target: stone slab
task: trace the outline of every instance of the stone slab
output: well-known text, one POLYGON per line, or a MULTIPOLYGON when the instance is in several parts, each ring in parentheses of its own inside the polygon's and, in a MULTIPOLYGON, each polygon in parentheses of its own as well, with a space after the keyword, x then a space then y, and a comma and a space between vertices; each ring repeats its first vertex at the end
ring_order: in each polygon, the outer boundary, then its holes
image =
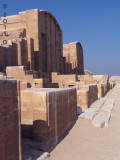
POLYGON ((112 111, 114 106, 112 105, 114 104, 110 104, 108 105, 104 105, 102 106, 102 110, 106 111, 110 113, 112 112, 110 111, 112 111))
POLYGON ((83 118, 91 119, 92 120, 96 114, 96 112, 94 111, 87 111, 83 113, 78 117, 83 118))
POLYGON ((85 109, 84 112, 91 111, 98 112, 99 110, 99 108, 87 108, 89 109, 85 109))
POLYGON ((90 107, 91 108, 101 108, 104 103, 105 103, 106 99, 105 98, 101 98, 99 99, 93 103, 90 107))
POLYGON ((114 106, 115 100, 116 99, 109 99, 111 98, 107 99, 105 103, 103 104, 106 105, 113 104, 114 106))
POLYGON ((105 126, 105 118, 104 120, 103 116, 96 115, 92 121, 93 126, 102 128, 103 127, 105 126))
POLYGON ((98 114, 99 117, 100 115, 105 122, 105 126, 109 126, 110 118, 111 118, 111 114, 110 113, 106 111, 100 110, 98 114))

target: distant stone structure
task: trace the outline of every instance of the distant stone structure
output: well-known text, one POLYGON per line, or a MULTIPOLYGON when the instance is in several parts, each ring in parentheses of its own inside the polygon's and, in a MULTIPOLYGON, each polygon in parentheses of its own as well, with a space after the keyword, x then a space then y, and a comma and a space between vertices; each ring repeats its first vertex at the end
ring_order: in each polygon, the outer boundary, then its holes
POLYGON ((89 70, 84 69, 84 74, 87 75, 93 75, 92 72, 88 71, 89 70))
MULTIPOLYGON (((51 72, 57 72, 65 74, 70 74, 74 73, 83 74, 83 52, 81 44, 79 42, 77 43, 69 44, 70 48, 71 48, 70 53, 67 53, 70 55, 70 62, 69 60, 65 61, 65 59, 63 56, 63 47, 62 32, 59 25, 57 21, 52 14, 47 11, 35 9, 36 10, 28 10, 24 12, 20 12, 19 15, 13 16, 8 16, 7 19, 7 24, 6 33, 4 33, 4 26, 2 22, 3 18, 1 19, 0 26, 0 39, 1 45, 4 38, 5 39, 9 40, 6 46, 8 47, 7 64, 9 66, 26 66, 28 71, 29 70, 33 70, 38 71, 39 75, 39 77, 44 78, 49 78, 51 72), (13 56, 14 60, 10 58, 13 56)), ((2 63, 1 65, 1 71, 3 71, 2 63)), ((1 53, 2 53, 3 53, 2 48, 1 49, 1 53)), ((1 58, 1 60, 3 55, 1 54, 1 58)), ((69 59, 69 58, 66 57, 66 59, 69 59)), ((66 48, 65 45, 64 48, 66 48)))
MULTIPOLYGON (((36 140, 39 144, 37 148, 47 151, 49 151, 54 148, 71 128, 77 120, 77 107, 84 111, 87 108, 100 97, 103 97, 114 85, 109 82, 109 77, 106 75, 84 75, 84 67, 83 48, 79 41, 63 45, 62 32, 58 23, 54 16, 47 11, 35 9, 36 10, 28 10, 24 12, 21 12, 17 15, 6 17, 7 21, 6 33, 4 30, 3 17, 1 18, 0 25, 0 72, 2 72, 0 76, 0 87, 2 87, 2 81, 6 79, 9 84, 7 89, 10 94, 10 99, 5 99, 6 103, 10 103, 10 112, 6 109, 6 114, 11 116, 10 123, 14 125, 10 129, 9 135, 15 135, 15 140, 12 136, 11 140, 16 148, 14 148, 10 154, 12 160, 21 160, 21 133, 23 138, 29 138, 33 145, 36 140), (4 62, 4 47, 6 47, 6 62, 4 62), (3 45, 3 40, 7 40, 7 44, 3 45), (6 71, 7 77, 3 77, 4 72, 6 71), (19 95, 13 94, 19 90, 19 95), (4 68, 4 63, 6 63, 7 69, 4 68), (16 108, 12 108, 15 103, 16 108), (19 121, 21 116, 21 122, 19 121), (19 85, 15 85, 19 83, 19 85)), ((4 156, 2 150, 13 147, 7 142, 2 141, 0 144, 0 157, 4 156)), ((0 127, 0 136, 6 136, 9 130, 9 126, 6 130, 2 131, 0 127)), ((4 99, 2 96, 0 103, 4 105, 3 101, 4 99)), ((7 158, 3 160, 10 160, 9 156, 6 153, 7 158)), ((4 111, 0 110, 0 115, 4 111)), ((3 94, 0 91, 0 96, 3 94)))
MULTIPOLYGON (((83 53, 83 49, 80 43, 81 42, 73 42, 75 43, 64 44, 63 47, 63 56, 67 58, 65 59, 68 65, 67 65, 63 68, 65 69, 64 74, 69 73, 67 74, 71 74, 72 72, 72 74, 83 75, 84 73, 84 68, 83 53), (72 65, 70 65, 71 63, 72 65), (71 66, 71 68, 69 67, 71 66)), ((65 61, 64 63, 66 64, 65 61)))

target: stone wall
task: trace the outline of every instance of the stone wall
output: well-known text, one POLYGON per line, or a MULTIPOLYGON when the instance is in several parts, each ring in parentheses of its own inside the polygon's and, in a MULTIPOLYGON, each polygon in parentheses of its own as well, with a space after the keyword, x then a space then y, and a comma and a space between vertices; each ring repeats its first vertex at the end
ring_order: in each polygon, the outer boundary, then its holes
POLYGON ((63 47, 63 56, 66 57, 66 61, 69 66, 68 67, 67 72, 66 70, 66 74, 70 73, 70 70, 72 74, 84 75, 82 74, 84 74, 84 70, 83 55, 83 49, 80 43, 81 42, 72 42, 74 43, 64 44, 63 47), (73 65, 69 65, 70 63, 73 65))
POLYGON ((4 45, 0 44, 0 72, 5 72, 4 66, 22 66, 22 65, 27 67, 29 71, 34 69, 34 53, 33 46, 34 44, 32 39, 30 38, 25 39, 21 38, 19 38, 15 40, 17 41, 15 42, 11 42, 13 41, 9 40, 7 45, 4 45), (4 60, 5 58, 6 60, 6 61, 4 60))
POLYGON ((21 92, 21 107, 22 113, 21 111, 22 130, 22 134, 24 138, 32 138, 37 141, 41 142, 41 149, 47 150, 56 145, 63 137, 68 130, 72 127, 75 122, 77 118, 77 106, 76 89, 74 88, 68 88, 64 89, 36 89, 26 90, 21 92))
MULTIPOLYGON (((8 45, 13 42, 16 46, 16 51, 11 53, 14 53, 16 57, 14 61, 16 62, 16 65, 24 65, 28 67, 28 70, 34 70, 39 71, 39 77, 42 78, 49 78, 51 73, 52 72, 56 72, 64 74, 84 74, 83 52, 83 48, 79 42, 70 43, 63 46, 63 42, 62 31, 57 21, 53 15, 47 11, 43 10, 33 9, 35 10, 28 10, 24 12, 20 12, 18 15, 10 16, 6 17, 7 21, 6 28, 6 32, 4 32, 3 16, 1 19, 0 24, 0 33, 1 39, 0 41, 1 45, 3 40, 7 40, 8 45), (64 56, 63 54, 64 51, 64 56)), ((14 66, 13 62, 10 64, 14 66)), ((12 48, 14 48, 13 45, 12 43, 12 48)))
POLYGON ((19 81, 13 80, 0 80, 0 103, 1 101, 0 110, 0 159, 3 160, 21 160, 21 139, 20 114, 20 85, 19 81))
POLYGON ((92 84, 96 83, 97 84, 98 92, 98 99, 100 97, 104 97, 107 92, 108 92, 110 87, 108 86, 110 86, 109 82, 109 78, 108 75, 78 75, 77 77, 80 82, 84 82, 84 84, 92 84))
MULTIPOLYGON (((24 12, 20 12, 18 15, 5 17, 7 18, 6 31, 7 29, 6 35, 8 36, 4 36, 2 32, 4 32, 3 17, 1 18, 0 25, 0 33, 2 37, 2 39, 1 40, 7 37, 7 41, 9 39, 13 42, 15 42, 17 38, 30 38, 34 40, 34 53, 35 63, 33 57, 32 59, 33 54, 31 50, 29 48, 28 51, 28 62, 30 62, 30 69, 33 69, 33 64, 36 70, 40 71, 39 72, 39 76, 42 77, 49 77, 50 72, 58 72, 62 73, 63 71, 63 61, 62 32, 59 25, 57 21, 52 14, 47 11, 35 9, 33 10, 28 10, 24 12)), ((19 43, 19 52, 20 50, 21 44, 24 50, 25 50, 24 44, 19 43)), ((33 41, 29 41, 27 45, 32 45, 33 41)), ((22 64, 24 63, 20 64, 19 65, 24 65, 22 64)), ((24 62, 25 60, 23 56, 24 62)), ((24 51, 21 52, 24 53, 24 51)), ((20 63, 20 59, 19 62, 20 63)))
POLYGON ((89 108, 91 104, 95 102, 98 98, 98 91, 97 86, 96 84, 93 84, 89 85, 78 85, 74 86, 77 90, 77 106, 81 107, 83 109, 89 108))
POLYGON ((53 83, 67 82, 69 83, 70 82, 76 82, 77 78, 75 74, 63 75, 62 75, 58 73, 52 73, 51 75, 51 79, 53 83))

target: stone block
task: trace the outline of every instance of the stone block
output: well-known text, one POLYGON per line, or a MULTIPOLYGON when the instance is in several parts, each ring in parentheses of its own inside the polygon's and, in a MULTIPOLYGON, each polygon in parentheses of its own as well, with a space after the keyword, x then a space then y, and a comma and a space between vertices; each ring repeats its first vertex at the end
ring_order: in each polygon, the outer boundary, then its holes
POLYGON ((90 107, 91 108, 101 108, 105 102, 107 100, 105 98, 101 98, 99 99, 93 103, 90 107))
POLYGON ((111 115, 110 113, 101 109, 98 113, 98 117, 99 115, 103 120, 104 118, 105 124, 105 126, 108 126, 110 121, 111 115))
POLYGON ((21 137, 20 120, 20 97, 19 99, 20 93, 19 95, 20 89, 20 85, 19 81, 11 80, 5 80, 6 83, 4 85, 4 80, 0 80, 0 86, 1 90, 0 99, 1 103, 0 108, 0 159, 10 160, 9 159, 10 156, 13 160, 16 159, 21 159, 21 137), (7 88, 5 89, 4 87, 6 84, 7 88), (6 96, 5 97, 4 92, 6 92, 6 96))
POLYGON ((113 109, 114 105, 113 104, 105 105, 105 103, 102 107, 102 110, 106 111, 111 113, 111 112, 113 109))
POLYGON ((101 128, 105 126, 105 119, 101 116, 96 115, 92 121, 92 124, 96 127, 100 127, 101 128))
POLYGON ((48 89, 44 88, 40 89, 36 88, 37 89, 33 88, 31 89, 25 90, 21 92, 21 110, 22 110, 21 114, 22 128, 23 128, 22 133, 23 137, 28 136, 30 137, 33 132, 33 139, 40 142, 45 142, 46 144, 46 148, 53 146, 58 143, 65 134, 72 126, 75 122, 77 118, 77 107, 76 94, 76 90, 75 88, 57 89, 50 88, 48 89), (25 126, 29 126, 26 128, 25 130, 25 126), (63 124, 63 120, 64 118, 64 122, 63 124), (24 113, 27 112, 26 114, 24 113))
POLYGON ((90 110, 83 112, 85 113, 80 114, 80 116, 78 117, 82 118, 91 119, 91 120, 95 117, 96 113, 95 111, 88 111, 90 110))

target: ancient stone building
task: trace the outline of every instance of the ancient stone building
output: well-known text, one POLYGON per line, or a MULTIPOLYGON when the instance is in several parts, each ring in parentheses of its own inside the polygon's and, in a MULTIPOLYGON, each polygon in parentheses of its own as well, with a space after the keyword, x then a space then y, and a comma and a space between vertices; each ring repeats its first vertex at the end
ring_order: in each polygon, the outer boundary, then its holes
POLYGON ((63 47, 63 56, 66 57, 66 62, 68 63, 63 62, 66 64, 66 66, 63 68, 67 70, 64 71, 65 75, 67 73, 80 75, 84 75, 84 70, 83 55, 83 49, 80 43, 81 42, 72 42, 74 43, 64 44, 63 47), (71 65, 67 65, 68 64, 73 64, 71 65), (70 68, 71 67, 73 68, 70 68))
MULTIPOLYGON (((59 25, 57 21, 52 14, 47 11, 35 9, 36 10, 28 10, 24 12, 20 12, 18 15, 6 17, 7 21, 6 33, 5 31, 3 21, 4 18, 2 16, 0 23, 0 44, 3 48, 4 47, 3 42, 4 38, 7 42, 6 48, 7 47, 9 51, 7 53, 7 66, 13 66, 17 65, 21 66, 26 66, 28 71, 29 70, 34 70, 38 71, 39 77, 44 77, 49 78, 51 73, 52 72, 56 72, 64 74, 73 74, 71 73, 80 74, 84 74, 83 69, 84 71, 83 56, 83 50, 81 45, 79 42, 75 43, 72 43, 63 45, 62 38, 62 32, 59 25), (10 58, 13 56, 14 60, 10 58)), ((3 71, 3 65, 1 64, 0 63, 1 71, 3 71)), ((3 54, 2 54, 1 53, 1 58, 2 60, 3 54)), ((1 49, 0 47, 1 51, 3 53, 2 48, 1 49)))
MULTIPOLYGON (((39 77, 48 77, 48 75, 52 72, 57 72, 62 73, 63 71, 63 65, 62 38, 62 32, 58 23, 52 14, 47 11, 35 9, 36 10, 28 10, 24 12, 20 12, 19 15, 12 16, 8 16, 7 19, 6 35, 3 34, 4 30, 3 19, 5 18, 1 18, 0 27, 1 42, 4 38, 11 41, 15 43, 17 48, 14 52, 15 55, 16 53, 16 58, 14 64, 17 60, 18 62, 15 64, 22 65, 30 66, 30 69, 28 66, 28 70, 35 70, 39 71, 39 77), (34 45, 34 53, 33 50, 33 43, 34 45)), ((15 48, 12 43, 13 48, 15 48)))
POLYGON ((22 91, 21 94, 21 107, 22 105, 21 111, 21 115, 22 133, 22 137, 26 138, 30 138, 41 143, 39 147, 40 149, 49 151, 52 148, 60 141, 68 130, 73 126, 77 119, 77 112, 76 89, 74 88, 54 89, 56 88, 43 89, 45 88, 39 89, 31 88, 33 89, 27 89, 22 91), (64 123, 63 121, 64 118, 64 123))
MULTIPOLYGON (((32 39, 30 38, 16 38, 14 42, 14 39, 13 41, 9 39, 10 38, 12 37, 10 35, 10 37, 9 36, 7 37, 9 40, 7 41, 7 45, 2 45, 1 43, 0 48, 0 71, 3 72, 5 71, 4 67, 5 65, 8 66, 28 66, 26 67, 30 70, 34 70, 34 46, 33 46, 34 44, 32 39), (4 62, 4 58, 5 54, 3 53, 6 53, 6 62, 4 62), (3 48, 6 47, 5 49, 3 48)), ((4 37, 1 38, 0 40, 2 43, 2 38, 4 39, 4 37)), ((11 31, 9 31, 9 34, 11 35, 11 31)), ((19 32, 18 31, 17 29, 17 31, 15 30, 15 32, 19 32)), ((12 31, 13 32, 14 34, 14 31, 12 31)))
POLYGON ((21 136, 20 117, 20 82, 15 80, 0 80, 0 119, 0 159, 3 160, 21 160, 21 136))
POLYGON ((7 123, 11 123, 10 128, 7 124, 7 128, 3 131, 3 122, 0 118, 2 128, 0 128, 0 137, 3 136, 5 141, 0 140, 0 158, 6 154, 2 151, 7 149, 6 156, 8 158, 1 160, 8 160, 10 159, 15 160, 20 159, 21 151, 20 130, 22 126, 22 136, 25 138, 30 138, 33 144, 34 141, 40 142, 38 148, 44 150, 48 151, 57 145, 77 120, 77 107, 84 111, 84 109, 90 107, 90 105, 100 97, 104 96, 113 85, 109 83, 109 78, 105 75, 100 76, 84 75, 83 49, 80 42, 76 42, 63 45, 62 38, 62 32, 58 23, 52 14, 47 11, 35 9, 36 10, 28 10, 24 12, 20 12, 18 15, 6 17, 7 21, 6 28, 6 33, 4 29, 3 16, 0 22, 0 72, 5 72, 6 72, 8 77, 3 77, 2 73, 0 76, 0 90, 1 104, 8 103, 9 109, 3 115, 3 107, 0 111, 0 115, 4 116, 7 112, 10 121, 7 123), (2 97, 3 80, 7 80, 6 88, 9 95, 7 98, 2 97), (7 44, 3 44, 3 40, 7 40, 7 44), (18 90, 20 95, 15 94, 18 90), (21 114, 21 126, 20 123, 20 112, 21 114), (11 135, 14 135, 17 133, 15 138, 11 135), (7 137, 9 131, 9 139, 7 137), (11 148, 10 152, 7 148, 11 148), (12 144, 8 142, 11 140, 12 144), (4 58, 6 55, 6 61, 4 58))

